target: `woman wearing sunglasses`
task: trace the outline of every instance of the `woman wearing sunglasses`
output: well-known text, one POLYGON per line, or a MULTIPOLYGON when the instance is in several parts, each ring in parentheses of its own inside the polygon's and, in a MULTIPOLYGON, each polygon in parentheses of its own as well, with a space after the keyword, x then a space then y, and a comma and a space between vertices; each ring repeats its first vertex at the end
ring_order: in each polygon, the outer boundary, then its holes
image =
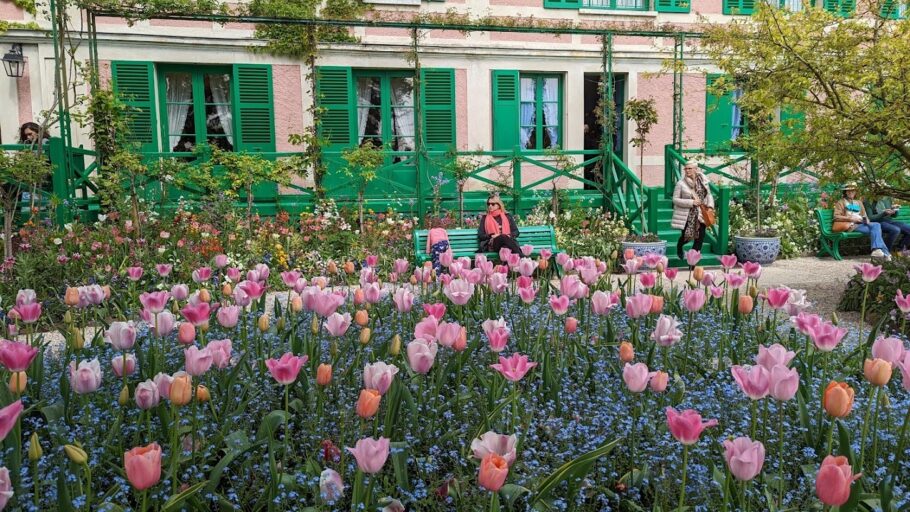
POLYGON ((487 213, 481 217, 478 228, 478 238, 481 252, 498 252, 503 248, 508 248, 514 253, 520 253, 520 248, 516 240, 520 234, 513 217, 505 211, 503 202, 498 195, 491 194, 487 201, 487 213))

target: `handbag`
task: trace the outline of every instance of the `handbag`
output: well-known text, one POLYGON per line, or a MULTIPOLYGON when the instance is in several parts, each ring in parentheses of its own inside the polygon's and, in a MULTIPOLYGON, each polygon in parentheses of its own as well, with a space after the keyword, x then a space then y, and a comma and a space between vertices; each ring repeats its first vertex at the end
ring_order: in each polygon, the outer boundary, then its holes
POLYGON ((699 205, 701 213, 703 222, 708 228, 716 224, 717 220, 716 217, 716 213, 714 209, 703 204, 699 205))
POLYGON ((852 231, 854 227, 854 223, 847 221, 835 221, 832 225, 832 232, 838 233, 852 231))

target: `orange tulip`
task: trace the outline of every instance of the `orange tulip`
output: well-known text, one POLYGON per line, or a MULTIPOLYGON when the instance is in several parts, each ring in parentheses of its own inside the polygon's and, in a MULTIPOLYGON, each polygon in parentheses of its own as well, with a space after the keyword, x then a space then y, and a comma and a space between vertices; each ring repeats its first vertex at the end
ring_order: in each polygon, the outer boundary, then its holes
POLYGON ((327 386, 331 383, 333 370, 331 365, 323 363, 317 367, 316 379, 316 383, 321 386, 327 386))
POLYGON ((27 385, 27 375, 23 370, 18 372, 14 372, 12 373, 9 381, 8 388, 13 395, 18 395, 22 394, 25 390, 27 385))
POLYGON ((649 314, 656 314, 662 312, 664 307, 664 297, 661 295, 651 295, 652 300, 650 309, 649 314))
POLYGON ((74 287, 68 287, 66 291, 64 301, 67 306, 75 306, 79 304, 79 290, 74 287))
POLYGON ((491 452, 484 456, 481 461, 478 479, 478 484, 484 488, 497 493, 504 484, 507 477, 509 469, 506 460, 501 456, 493 452, 491 452))
POLYGON ((748 295, 740 295, 738 298, 738 312, 745 315, 751 313, 754 307, 754 301, 752 297, 748 295))
POLYGON ((627 363, 633 361, 635 356, 634 349, 633 345, 627 341, 623 341, 620 345, 619 350, 619 357, 622 362, 627 363))
POLYGON ((362 288, 359 288, 355 290, 353 297, 353 304, 359 306, 365 302, 365 294, 362 288))
POLYGON ((371 336, 371 329, 365 326, 361 331, 359 335, 359 341, 361 345, 366 345, 369 343, 371 336))
POLYGON ((203 403, 208 401, 211 399, 211 395, 209 391, 206 386, 199 384, 196 388, 196 398, 198 402, 203 403))
POLYGON ((192 380, 190 375, 184 372, 177 372, 173 377, 169 392, 169 399, 174 405, 181 406, 188 404, 192 398, 192 380))
POLYGON ((699 282, 704 278, 705 271, 703 267, 699 266, 695 266, 692 273, 692 278, 699 282))
POLYGON ((846 417, 851 412, 853 405, 855 392, 847 383, 831 381, 826 388, 822 398, 822 403, 823 407, 828 414, 833 417, 842 418, 846 417))
POLYGON ((541 259, 538 262, 538 268, 542 271, 544 271, 548 269, 549 264, 549 260, 541 259))
POLYGON ((211 301, 211 296, 210 292, 206 289, 202 288, 204 289, 199 290, 198 295, 199 300, 206 303, 211 301))
POLYGON ((221 288, 221 292, 223 296, 231 296, 233 291, 231 285, 228 283, 224 283, 221 288))
POLYGON ((270 319, 268 313, 263 313, 259 318, 257 324, 258 328, 261 332, 265 332, 269 330, 270 324, 270 319))
POLYGON ((364 309, 356 311, 354 316, 354 320, 356 324, 362 327, 367 325, 369 322, 369 317, 368 312, 364 309))
POLYGON ((343 267, 344 272, 348 274, 353 274, 355 270, 354 262, 350 261, 346 261, 343 267))
POLYGON ((872 384, 876 386, 883 386, 887 385, 892 375, 892 365, 887 360, 875 358, 877 359, 866 359, 864 363, 864 374, 866 379, 872 384))
POLYGON ((294 296, 290 303, 290 308, 292 312, 297 313, 301 312, 303 309, 303 299, 299 296, 294 296))
POLYGON ((328 274, 336 274, 338 271, 337 263, 332 260, 330 260, 327 264, 326 269, 328 274))
POLYGON ((361 417, 365 419, 373 417, 378 411, 382 395, 376 389, 363 389, 356 405, 356 413, 361 417))

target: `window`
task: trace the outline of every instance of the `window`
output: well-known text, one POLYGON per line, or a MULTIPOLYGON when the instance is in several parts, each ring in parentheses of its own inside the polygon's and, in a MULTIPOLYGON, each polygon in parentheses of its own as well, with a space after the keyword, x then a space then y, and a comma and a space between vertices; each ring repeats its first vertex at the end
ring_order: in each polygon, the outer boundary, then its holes
POLYGON ((803 0, 780 0, 780 7, 788 10, 792 12, 800 12, 804 10, 804 5, 803 0))
MULTIPOLYGON (((386 146, 390 151, 400 152, 413 151, 415 147, 414 133, 415 121, 413 73, 407 72, 355 71, 356 98, 357 144, 372 143, 375 147, 386 146)), ((396 156, 394 161, 402 161, 405 156, 396 156)))
POLYGON ((225 151, 234 151, 235 147, 233 106, 232 97, 232 74, 230 68, 210 67, 192 67, 168 66, 159 67, 159 85, 161 89, 160 100, 163 105, 161 118, 166 152, 192 152, 201 141, 225 151))
POLYGON ((708 87, 706 94, 706 118, 705 139, 706 151, 710 153, 736 151, 736 139, 748 133, 747 122, 738 104, 738 100, 742 95, 742 91, 738 89, 717 96, 711 89, 711 85, 722 76, 720 75, 708 75, 707 79, 708 87))
POLYGON ((649 7, 649 3, 648 0, 582 0, 582 8, 617 10, 647 11, 649 7))
POLYGON ((902 19, 907 17, 907 0, 886 0, 882 2, 881 11, 881 15, 883 18, 894 19, 902 19))
POLYGON ((542 75, 520 74, 520 91, 519 145, 523 149, 546 149, 557 148, 562 145, 561 136, 561 81, 559 75, 542 75))
POLYGON ((825 10, 841 16, 846 17, 850 17, 855 9, 855 0, 820 0, 825 10))
POLYGON ((732 15, 750 15, 754 12, 755 4, 755 0, 723 0, 723 6, 722 8, 723 14, 732 15))

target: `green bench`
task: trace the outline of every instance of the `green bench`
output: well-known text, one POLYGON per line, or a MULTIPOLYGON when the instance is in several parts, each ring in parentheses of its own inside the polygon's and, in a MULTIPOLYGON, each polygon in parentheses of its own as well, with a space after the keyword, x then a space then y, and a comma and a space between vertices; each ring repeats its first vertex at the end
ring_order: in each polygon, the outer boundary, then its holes
MULTIPOLYGON (((819 257, 829 254, 836 260, 841 260, 843 259, 839 251, 839 245, 842 240, 853 239, 866 237, 867 235, 855 231, 837 232, 832 231, 833 219, 833 209, 815 209, 815 215, 819 225, 820 237, 820 248, 819 257)), ((902 207, 893 219, 897 221, 910 224, 910 207, 902 207)))
MULTIPOLYGON (((550 249, 555 255, 558 251, 554 228, 548 225, 541 226, 520 226, 517 241, 519 245, 532 245, 534 249, 532 255, 538 255, 542 249, 550 249)), ((447 231, 450 247, 455 258, 466 257, 472 258, 480 252, 478 238, 476 229, 449 229, 447 231)), ((426 252, 428 230, 417 230, 414 234, 415 259, 418 265, 431 260, 431 255, 426 252)), ((491 260, 498 259, 498 253, 489 252, 485 254, 491 260)))

